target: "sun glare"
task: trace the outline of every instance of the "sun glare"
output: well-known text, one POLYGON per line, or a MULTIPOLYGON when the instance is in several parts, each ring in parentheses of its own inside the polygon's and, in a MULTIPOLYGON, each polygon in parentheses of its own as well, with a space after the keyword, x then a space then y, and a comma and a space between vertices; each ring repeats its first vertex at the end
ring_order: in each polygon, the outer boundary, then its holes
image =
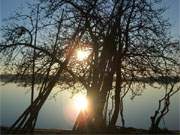
POLYGON ((77 51, 77 60, 82 61, 87 59, 89 55, 89 52, 79 49, 77 51))
POLYGON ((87 99, 85 95, 77 95, 79 96, 75 96, 74 100, 75 106, 77 110, 86 110, 87 108, 88 103, 87 99))

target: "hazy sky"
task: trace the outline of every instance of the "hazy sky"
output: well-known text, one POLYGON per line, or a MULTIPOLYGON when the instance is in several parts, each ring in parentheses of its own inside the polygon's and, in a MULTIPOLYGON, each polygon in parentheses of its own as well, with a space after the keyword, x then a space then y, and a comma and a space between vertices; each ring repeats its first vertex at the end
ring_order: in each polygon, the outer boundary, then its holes
MULTIPOLYGON (((168 19, 169 17, 170 22, 172 25, 172 30, 173 36, 179 37, 180 39, 180 0, 163 0, 163 4, 162 6, 170 7, 169 8, 168 12, 167 10, 165 15, 168 19)), ((0 0, 1 8, 0 6, 1 12, 1 20, 8 17, 13 15, 13 14, 16 9, 21 10, 21 7, 27 5, 24 3, 28 2, 32 2, 34 0, 0 0)))

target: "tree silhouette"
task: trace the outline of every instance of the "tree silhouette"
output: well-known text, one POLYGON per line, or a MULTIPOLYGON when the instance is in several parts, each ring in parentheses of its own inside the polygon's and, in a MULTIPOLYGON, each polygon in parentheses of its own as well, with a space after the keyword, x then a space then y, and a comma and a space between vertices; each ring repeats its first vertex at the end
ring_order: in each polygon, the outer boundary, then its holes
POLYGON ((116 123, 120 113, 123 128, 126 124, 123 115, 123 99, 128 92, 132 92, 133 97, 138 95, 141 90, 144 83, 140 78, 148 78, 152 79, 155 77, 177 75, 179 71, 178 66, 178 59, 175 57, 178 51, 179 43, 171 44, 172 41, 168 33, 169 26, 168 22, 164 20, 162 16, 164 9, 159 8, 160 1, 138 0, 61 0, 57 1, 45 0, 40 5, 37 32, 38 33, 36 45, 32 43, 36 34, 35 30, 36 14, 33 6, 29 15, 17 14, 13 19, 13 23, 3 27, 3 38, 0 46, 0 50, 3 60, 8 67, 14 66, 15 72, 18 78, 32 73, 32 66, 33 56, 32 50, 36 50, 34 74, 36 82, 39 75, 42 75, 39 85, 40 92, 38 96, 13 125, 11 129, 24 129, 25 132, 33 130, 39 111, 54 87, 58 84, 67 83, 71 88, 75 83, 80 82, 86 90, 89 103, 86 122, 86 127, 79 124, 84 115, 81 111, 74 125, 74 130, 99 130, 116 127, 116 123), (75 57, 75 51, 80 48, 88 48, 91 53, 85 61, 79 62, 75 57), (22 26, 19 20, 23 20, 27 25, 22 26), (63 80, 59 81, 61 77, 63 80), (112 102, 111 106, 108 104, 112 102))
POLYGON ((158 104, 158 108, 155 112, 153 116, 151 116, 151 125, 150 129, 152 130, 149 130, 153 133, 158 133, 160 130, 159 126, 160 122, 167 113, 169 112, 170 98, 180 90, 180 86, 175 87, 175 84, 177 83, 168 83, 166 84, 165 85, 165 92, 164 96, 160 99, 158 104))

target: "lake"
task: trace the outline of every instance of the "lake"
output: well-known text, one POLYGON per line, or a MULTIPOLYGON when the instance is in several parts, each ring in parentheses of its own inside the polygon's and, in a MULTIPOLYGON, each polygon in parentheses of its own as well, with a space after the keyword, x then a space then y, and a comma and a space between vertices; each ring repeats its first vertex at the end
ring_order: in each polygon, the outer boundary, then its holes
MULTIPOLYGON (((58 87, 54 88, 51 94, 48 99, 43 106, 39 114, 36 126, 36 128, 45 128, 72 129, 75 119, 79 111, 79 109, 75 107, 75 99, 69 91, 63 91, 57 95, 54 99, 53 96, 58 90, 58 87)), ((131 94, 129 93, 124 100, 124 110, 125 126, 128 127, 143 128, 148 129, 150 125, 150 118, 154 113, 155 109, 157 109, 159 100, 164 94, 164 89, 156 89, 149 86, 143 92, 141 96, 134 97, 136 98, 131 101, 131 94)), ((8 83, 7 85, 3 85, 0 82, 0 94, 1 98, 0 103, 0 126, 10 126, 21 114, 27 107, 30 103, 30 88, 26 88, 18 86, 14 83, 8 83)), ((163 128, 165 127, 172 130, 180 130, 180 92, 171 98, 170 110, 168 114, 164 117, 164 122, 161 122, 160 126, 163 128)), ((37 91, 34 93, 37 95, 37 91)))

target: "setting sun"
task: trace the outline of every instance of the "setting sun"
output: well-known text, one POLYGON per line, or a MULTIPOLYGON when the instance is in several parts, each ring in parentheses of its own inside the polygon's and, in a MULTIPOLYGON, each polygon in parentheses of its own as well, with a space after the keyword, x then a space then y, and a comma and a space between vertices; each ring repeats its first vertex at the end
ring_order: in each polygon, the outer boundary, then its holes
POLYGON ((87 99, 85 95, 79 95, 75 97, 74 100, 75 105, 76 109, 81 110, 86 110, 87 108, 88 103, 87 99))
POLYGON ((78 49, 77 52, 77 59, 80 61, 86 60, 88 58, 89 54, 90 53, 84 50, 78 49))

